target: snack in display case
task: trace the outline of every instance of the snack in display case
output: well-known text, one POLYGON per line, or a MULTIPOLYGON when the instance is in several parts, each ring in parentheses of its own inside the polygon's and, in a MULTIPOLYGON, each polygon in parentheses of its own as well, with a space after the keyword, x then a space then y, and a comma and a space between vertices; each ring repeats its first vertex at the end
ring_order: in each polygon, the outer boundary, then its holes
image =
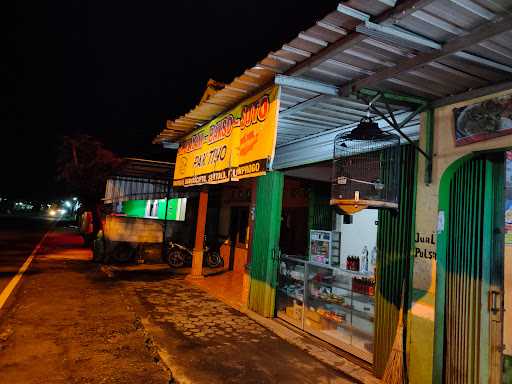
POLYGON ((304 295, 304 284, 305 266, 304 261, 292 259, 285 256, 281 258, 279 265, 278 291, 277 304, 277 315, 282 318, 297 325, 302 324, 304 295))
POLYGON ((346 319, 346 315, 342 313, 338 313, 335 311, 320 308, 316 310, 322 318, 333 321, 337 323, 341 323, 346 319))
POLYGON ((296 300, 294 300, 292 304, 292 305, 286 307, 286 315, 291 318, 295 320, 301 320, 303 315, 303 308, 302 304, 298 304, 296 300))
POLYGON ((350 272, 311 264, 309 268, 309 279, 306 285, 305 300, 307 307, 306 313, 305 330, 315 331, 317 336, 322 338, 323 333, 330 341, 337 340, 341 343, 356 346, 368 353, 373 349, 374 291, 374 280, 366 277, 353 277, 350 272), (312 313, 318 314, 321 320, 315 322, 312 313))
POLYGON ((282 287, 281 286, 281 291, 291 298, 302 301, 304 300, 304 291, 303 286, 293 285, 287 285, 282 287))
POLYGON ((330 303, 341 305, 345 304, 345 299, 344 297, 333 292, 333 287, 328 287, 322 286, 318 288, 316 287, 310 287, 310 295, 312 298, 320 300, 325 302, 330 303))

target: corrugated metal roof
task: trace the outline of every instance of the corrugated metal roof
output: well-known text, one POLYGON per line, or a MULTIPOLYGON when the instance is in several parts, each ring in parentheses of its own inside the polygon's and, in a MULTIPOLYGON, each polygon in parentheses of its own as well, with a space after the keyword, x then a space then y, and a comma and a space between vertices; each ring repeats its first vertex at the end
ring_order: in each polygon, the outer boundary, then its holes
MULTIPOLYGON (((310 134, 301 138, 290 137, 289 139, 281 143, 276 153, 274 161, 272 165, 273 169, 283 169, 311 164, 332 159, 333 153, 333 145, 335 136, 343 131, 355 128, 358 123, 354 123, 340 128, 334 128, 315 134, 310 134)), ((402 132, 409 136, 410 139, 415 140, 419 139, 419 123, 420 117, 417 115, 402 128, 402 132)), ((381 119, 375 119, 381 129, 386 132, 394 131, 388 123, 381 119)), ((399 124, 408 116, 408 112, 398 112, 395 116, 399 124)), ((402 139, 402 144, 406 141, 402 139)))
POLYGON ((174 163, 144 159, 136 158, 123 158, 122 166, 118 169, 116 171, 114 176, 127 177, 145 179, 161 180, 165 183, 166 181, 170 180, 170 176, 174 173, 174 163))
POLYGON ((172 189, 168 191, 170 181, 174 171, 174 163, 136 158, 124 158, 122 165, 107 181, 104 202, 108 204, 130 200, 141 199, 158 199, 165 198, 169 192, 169 197, 181 197, 182 193, 177 195, 172 189))
POLYGON ((105 204, 109 204, 131 200, 138 200, 159 199, 166 198, 168 191, 168 185, 167 181, 154 179, 133 177, 114 177, 107 180, 104 201, 105 204))
POLYGON ((154 142, 174 141, 239 103, 252 94, 270 84, 277 74, 299 77, 341 87, 343 97, 326 97, 318 93, 283 87, 281 101, 281 113, 294 108, 301 103, 311 100, 311 105, 299 112, 280 116, 278 131, 278 146, 308 135, 341 127, 357 121, 366 107, 348 95, 362 88, 368 88, 391 91, 437 101, 447 97, 512 79, 512 0, 406 0, 391 8, 389 1, 352 0, 344 2, 335 10, 274 52, 270 52, 265 58, 208 99, 180 118, 167 122, 167 126, 154 142))
MULTIPOLYGON (((347 97, 326 94, 291 86, 281 85, 280 112, 278 118, 278 128, 277 147, 297 140, 342 127, 352 126, 368 115, 368 108, 367 104, 353 96, 347 97)), ((402 112, 406 109, 402 106, 390 104, 390 108, 394 113, 402 112)), ((385 111, 387 107, 381 102, 375 102, 375 106, 385 111)), ((377 117, 373 112, 369 116, 373 118, 377 117)), ((333 89, 333 93, 339 92, 333 89)), ((417 132, 413 132, 415 137, 417 132)), ((276 82, 280 82, 277 78, 276 82)))

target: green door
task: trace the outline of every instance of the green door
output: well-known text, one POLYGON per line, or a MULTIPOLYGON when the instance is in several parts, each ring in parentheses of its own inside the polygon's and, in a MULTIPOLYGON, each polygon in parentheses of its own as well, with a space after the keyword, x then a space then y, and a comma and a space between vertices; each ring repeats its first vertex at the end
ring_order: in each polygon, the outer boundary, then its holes
POLYGON ((444 383, 500 383, 501 355, 500 351, 502 332, 501 307, 503 272, 502 266, 503 254, 503 237, 502 232, 504 176, 503 157, 494 155, 472 159, 465 163, 454 173, 449 185, 449 206, 447 214, 448 218, 446 226, 446 254, 444 322, 444 383))

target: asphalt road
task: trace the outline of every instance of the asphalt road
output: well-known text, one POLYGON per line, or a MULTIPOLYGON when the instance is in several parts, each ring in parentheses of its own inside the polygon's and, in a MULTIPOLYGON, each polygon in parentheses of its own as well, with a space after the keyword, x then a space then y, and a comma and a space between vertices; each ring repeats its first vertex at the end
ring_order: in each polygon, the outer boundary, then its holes
MULTIPOLYGON (((83 246, 83 240, 77 229, 70 226, 61 220, 49 233, 20 284, 8 310, 0 313, 0 383, 19 384, 90 384, 94 383, 123 384, 170 384, 169 374, 162 365, 149 337, 145 335, 138 316, 133 310, 132 299, 124 290, 124 286, 107 277, 96 264, 91 262, 92 254, 91 250, 83 246)), ((44 222, 25 221, 18 224, 4 224, 13 232, 14 240, 36 243, 43 234, 46 226, 44 222), (20 225, 34 236, 20 239, 15 235, 21 231, 20 225)), ((29 246, 21 248, 20 254, 29 254, 29 246)))
POLYGON ((4 289, 11 279, 18 271, 20 267, 35 248, 54 221, 43 217, 27 216, 0 215, 0 293, 4 289))

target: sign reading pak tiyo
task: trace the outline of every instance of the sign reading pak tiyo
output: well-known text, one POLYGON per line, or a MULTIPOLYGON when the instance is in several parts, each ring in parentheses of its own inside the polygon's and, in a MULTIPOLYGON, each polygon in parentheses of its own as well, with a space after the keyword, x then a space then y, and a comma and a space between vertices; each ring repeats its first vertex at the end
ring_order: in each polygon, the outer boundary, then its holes
POLYGON ((187 186, 222 183, 238 179, 264 175, 274 155, 275 148, 279 102, 278 96, 279 88, 275 86, 246 100, 230 111, 218 117, 187 136, 180 144, 177 155, 173 186, 187 186))

